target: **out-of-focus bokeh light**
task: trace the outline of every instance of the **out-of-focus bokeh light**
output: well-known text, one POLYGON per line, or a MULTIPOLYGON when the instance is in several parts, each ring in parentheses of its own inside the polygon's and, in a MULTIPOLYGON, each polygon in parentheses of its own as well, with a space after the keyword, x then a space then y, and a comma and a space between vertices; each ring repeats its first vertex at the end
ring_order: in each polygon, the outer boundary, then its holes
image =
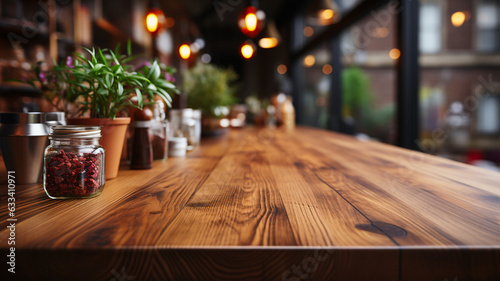
POLYGON ((159 27, 159 21, 158 17, 155 13, 151 12, 147 14, 146 19, 146 27, 149 32, 153 33, 157 31, 159 27))
POLYGON ((399 58, 401 54, 400 50, 396 48, 394 48, 390 50, 389 54, 390 58, 394 60, 399 59, 399 58))
POLYGON ((287 72, 287 68, 286 65, 282 64, 280 64, 277 68, 277 72, 280 74, 285 74, 287 72))
POLYGON ((312 67, 315 63, 315 57, 312 55, 307 55, 304 59, 304 66, 307 67, 312 67))
POLYGON ((247 43, 244 43, 241 47, 240 51, 243 58, 248 59, 252 58, 254 53, 254 48, 251 44, 247 43))
POLYGON ((179 48, 179 54, 182 59, 189 59, 191 55, 191 49, 189 45, 187 44, 182 44, 179 48))
POLYGON ((325 75, 328 75, 332 73, 333 69, 331 65, 329 64, 325 64, 322 69, 322 70, 325 75))
POLYGON ((453 13, 451 17, 451 22, 454 27, 459 27, 463 25, 466 19, 466 16, 464 12, 460 11, 453 13))
POLYGON ((310 26, 306 26, 303 30, 303 32, 304 36, 309 37, 313 35, 314 33, 314 29, 310 26))

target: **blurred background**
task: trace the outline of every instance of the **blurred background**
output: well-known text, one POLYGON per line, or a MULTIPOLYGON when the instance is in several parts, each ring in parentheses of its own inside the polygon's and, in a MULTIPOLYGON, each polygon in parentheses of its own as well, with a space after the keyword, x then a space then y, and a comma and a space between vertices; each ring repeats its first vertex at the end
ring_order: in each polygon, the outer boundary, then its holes
MULTIPOLYGON (((0 0, 0 111, 51 111, 50 107, 36 88, 8 81, 12 78, 23 79, 36 61, 43 61, 42 67, 49 68, 53 61, 65 61, 68 56, 84 47, 96 46, 113 48, 120 42, 124 45, 131 39, 134 53, 158 58, 162 63, 178 68, 175 78, 178 84, 182 83, 181 73, 199 63, 231 68, 238 74, 237 103, 248 105, 247 109, 257 115, 282 94, 292 97, 297 124, 327 129, 372 139, 496 170, 500 163, 500 0, 422 0, 418 1, 300 0, 247 1, 243 0, 72 0, 9 1, 0 0)), ((174 107, 185 107, 185 96, 174 102, 174 107)))

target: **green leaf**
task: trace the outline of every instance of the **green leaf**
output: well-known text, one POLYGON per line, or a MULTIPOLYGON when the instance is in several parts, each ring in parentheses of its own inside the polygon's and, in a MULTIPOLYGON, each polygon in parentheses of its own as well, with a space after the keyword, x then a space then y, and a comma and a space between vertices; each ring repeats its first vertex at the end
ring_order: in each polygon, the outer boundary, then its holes
POLYGON ((153 91, 157 91, 159 89, 153 84, 149 84, 147 87, 147 89, 149 89, 153 91))
POLYGON ((132 48, 131 44, 131 40, 129 39, 127 43, 127 55, 130 56, 131 56, 132 53, 131 46, 132 48))
POLYGON ((150 80, 155 80, 160 76, 161 72, 161 70, 159 66, 157 61, 155 60, 151 66, 149 73, 147 78, 150 80))
POLYGON ((136 88, 135 90, 137 98, 138 98, 138 106, 141 107, 142 107, 143 102, 143 98, 142 94, 140 90, 136 88))
POLYGON ((99 53, 102 60, 106 67, 108 67, 107 61, 101 49, 99 47, 98 49, 99 53))
POLYGON ((118 59, 116 57, 115 53, 114 53, 111 51, 109 51, 113 59, 113 61, 117 64, 115 65, 120 65, 120 63, 118 59))
POLYGON ((97 63, 92 69, 93 72, 99 71, 104 65, 100 63, 97 63))
POLYGON ((112 83, 113 85, 114 80, 113 75, 108 73, 106 74, 105 75, 105 81, 107 88, 111 88, 112 83))
POLYGON ((171 99, 169 95, 161 92, 162 91, 159 91, 159 95, 167 105, 169 107, 171 107, 171 99))
POLYGON ((122 95, 123 93, 123 85, 120 83, 118 83, 117 86, 118 88, 117 93, 118 95, 122 95))
MULTIPOLYGON (((118 43, 115 48, 115 52, 113 53, 118 54, 119 54, 120 48, 121 48, 121 44, 119 43, 118 43)), ((111 50, 110 52, 112 53, 111 50)))
POLYGON ((111 71, 116 75, 122 73, 123 73, 123 69, 121 65, 116 65, 112 67, 111 71))
POLYGON ((109 95, 109 91, 105 89, 101 89, 103 88, 99 89, 98 88, 97 93, 102 96, 107 96, 109 95))
MULTIPOLYGON (((99 83, 100 84, 103 86, 105 87, 103 88, 109 88, 105 82, 101 77, 96 77, 96 81, 97 79, 99 83)), ((98 88, 99 86, 99 85, 97 86, 98 88)))
POLYGON ((93 47, 91 54, 92 55, 91 59, 93 64, 97 64, 98 63, 97 59, 95 55, 95 50, 93 47))
POLYGON ((164 90, 160 88, 159 90, 158 88, 159 95, 162 96, 162 95, 166 97, 164 98, 168 100, 171 102, 172 100, 171 96, 164 90))
POLYGON ((141 80, 146 82, 151 83, 151 81, 145 77, 137 74, 132 74, 127 77, 137 80, 141 80))

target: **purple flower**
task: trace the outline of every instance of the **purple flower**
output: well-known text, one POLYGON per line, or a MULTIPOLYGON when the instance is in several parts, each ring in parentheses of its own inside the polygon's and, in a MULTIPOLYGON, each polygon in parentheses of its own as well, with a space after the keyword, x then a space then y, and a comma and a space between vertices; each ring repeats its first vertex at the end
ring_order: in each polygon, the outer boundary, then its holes
POLYGON ((175 77, 171 76, 169 73, 165 73, 165 77, 166 81, 170 81, 169 82, 175 83, 176 80, 175 77))
POLYGON ((74 67, 72 58, 70 57, 72 56, 68 56, 67 58, 66 65, 67 67, 72 68, 74 67))
POLYGON ((44 84, 48 82, 46 77, 44 73, 42 72, 40 72, 39 76, 39 80, 44 84))

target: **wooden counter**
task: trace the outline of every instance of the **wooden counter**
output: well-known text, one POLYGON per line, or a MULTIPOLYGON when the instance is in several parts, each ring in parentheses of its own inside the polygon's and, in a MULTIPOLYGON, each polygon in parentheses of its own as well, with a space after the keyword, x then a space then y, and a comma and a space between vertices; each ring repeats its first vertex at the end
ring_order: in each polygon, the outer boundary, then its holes
MULTIPOLYGON (((382 144, 315 129, 299 128, 292 132, 280 130, 247 128, 204 141, 184 158, 171 158, 163 162, 156 162, 152 170, 135 170, 121 169, 118 178, 107 182, 103 193, 96 198, 81 200, 50 200, 39 185, 16 186, 16 227, 15 231, 16 277, 20 280, 358 280, 500 280, 500 174, 443 159, 382 144)), ((4 262, 8 252, 7 205, 6 186, 2 186, 0 217, 1 225, 0 246, 4 262)), ((8 271, 3 261, 0 280, 17 280, 8 271)))

